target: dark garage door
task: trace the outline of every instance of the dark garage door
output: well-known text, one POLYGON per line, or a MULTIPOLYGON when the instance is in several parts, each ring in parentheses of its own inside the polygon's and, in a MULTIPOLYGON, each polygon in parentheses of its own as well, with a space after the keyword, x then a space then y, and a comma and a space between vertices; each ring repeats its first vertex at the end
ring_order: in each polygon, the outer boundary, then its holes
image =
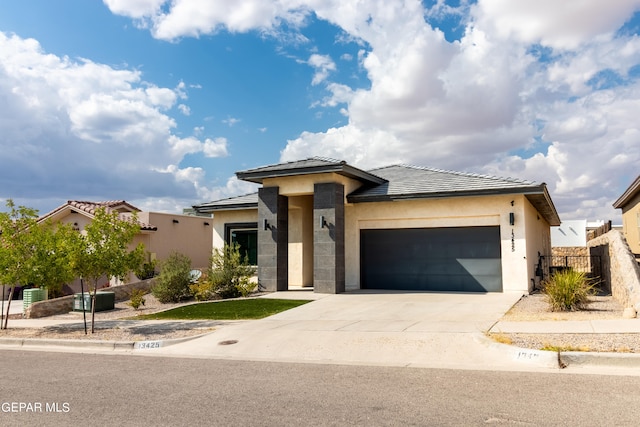
POLYGON ((499 227, 456 227, 454 228, 361 230, 361 274, 362 288, 375 289, 419 290, 474 292, 502 292, 500 237, 499 227))

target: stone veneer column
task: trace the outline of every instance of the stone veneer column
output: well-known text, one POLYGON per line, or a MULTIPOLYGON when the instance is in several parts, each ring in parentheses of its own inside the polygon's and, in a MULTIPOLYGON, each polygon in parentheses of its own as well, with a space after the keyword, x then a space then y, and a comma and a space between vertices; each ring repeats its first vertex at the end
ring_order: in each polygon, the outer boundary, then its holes
POLYGON ((345 224, 344 217, 344 185, 336 183, 323 183, 314 185, 314 212, 314 292, 323 293, 341 293, 345 291, 345 250, 344 239, 345 233, 344 228, 345 224), (324 216, 324 225, 320 220, 324 216))
POLYGON ((258 281, 269 292, 288 290, 288 202, 287 197, 279 195, 279 187, 259 188, 258 201, 258 281))

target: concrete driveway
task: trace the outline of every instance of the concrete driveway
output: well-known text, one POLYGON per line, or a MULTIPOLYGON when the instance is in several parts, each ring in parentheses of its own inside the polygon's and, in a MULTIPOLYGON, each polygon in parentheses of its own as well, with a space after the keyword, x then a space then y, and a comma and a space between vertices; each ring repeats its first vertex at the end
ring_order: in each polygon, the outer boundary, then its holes
POLYGON ((152 350, 157 354, 229 359, 404 366, 447 367, 482 369, 513 368, 521 364, 505 346, 493 343, 484 337, 484 333, 520 298, 521 294, 509 293, 469 294, 457 293, 358 291, 334 295, 321 295, 303 291, 271 293, 268 298, 316 298, 312 303, 260 320, 236 322, 222 327, 206 336, 183 343, 152 350))

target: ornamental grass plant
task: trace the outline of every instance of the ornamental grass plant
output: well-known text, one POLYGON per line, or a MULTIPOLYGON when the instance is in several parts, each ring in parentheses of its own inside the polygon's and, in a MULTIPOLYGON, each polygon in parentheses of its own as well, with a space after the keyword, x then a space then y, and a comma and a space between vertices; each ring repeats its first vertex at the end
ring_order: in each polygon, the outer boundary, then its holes
POLYGON ((545 295, 551 311, 575 311, 585 309, 590 301, 589 297, 595 295, 597 291, 593 282, 585 273, 571 269, 556 272, 547 280, 543 284, 543 292, 545 295))

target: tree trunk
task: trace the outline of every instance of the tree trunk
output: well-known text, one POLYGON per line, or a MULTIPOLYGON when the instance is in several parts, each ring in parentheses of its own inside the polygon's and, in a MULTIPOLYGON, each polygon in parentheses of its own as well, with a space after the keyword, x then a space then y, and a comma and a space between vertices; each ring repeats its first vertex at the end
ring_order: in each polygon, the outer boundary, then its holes
POLYGON ((15 288, 15 284, 10 287, 10 293, 8 299, 7 306, 6 315, 4 319, 4 325, 2 329, 7 329, 7 327, 9 316, 11 300, 12 300, 15 288))
POLYGON ((82 310, 83 314, 84 328, 85 335, 87 335, 87 330, 86 311, 84 295, 84 287, 83 280, 84 279, 80 278, 81 292, 82 310))
POLYGON ((95 320, 95 309, 96 303, 97 283, 94 287, 94 290, 92 295, 91 314, 91 330, 92 334, 94 333, 95 329, 94 330, 95 320))

